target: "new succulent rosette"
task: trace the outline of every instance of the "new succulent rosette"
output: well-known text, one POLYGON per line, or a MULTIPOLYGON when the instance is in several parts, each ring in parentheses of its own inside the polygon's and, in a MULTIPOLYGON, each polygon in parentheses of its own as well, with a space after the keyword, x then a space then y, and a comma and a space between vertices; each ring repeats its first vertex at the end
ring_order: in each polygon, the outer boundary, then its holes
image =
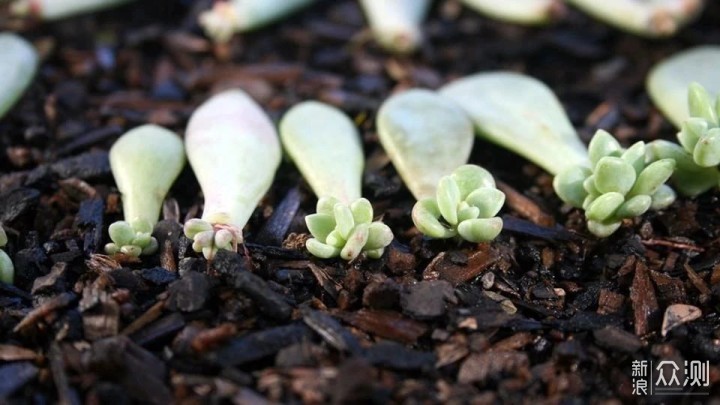
POLYGON ((567 169, 556 176, 553 182, 554 189, 561 199, 574 207, 584 209, 589 231, 599 237, 605 237, 615 232, 621 225, 623 219, 639 216, 650 210, 659 210, 667 207, 674 202, 676 196, 674 191, 664 183, 670 178, 676 165, 673 159, 662 159, 646 164, 646 147, 643 142, 639 142, 624 150, 610 134, 602 130, 598 130, 591 141, 588 149, 589 153, 590 167, 577 166, 567 169))
POLYGON ((373 222, 374 214, 370 202, 364 198, 357 199, 348 205, 333 197, 323 197, 318 200, 316 213, 306 216, 305 221, 307 226, 313 237, 307 241, 306 246, 309 252, 318 258, 327 258, 340 257, 345 260, 353 260, 363 252, 370 258, 379 259, 393 238, 392 232, 388 226, 381 222, 373 222))
MULTIPOLYGON (((0 282, 11 284, 14 279, 14 267, 12 262, 10 258, 4 250, 0 249, 0 282)), ((2 248, 7 244, 8 240, 6 233, 0 222, 0 248, 2 248)))
POLYGON ((503 205, 505 200, 505 195, 497 189, 493 177, 487 170, 475 165, 463 165, 455 170, 451 175, 445 176, 440 180, 435 197, 429 197, 419 200, 415 205, 412 212, 412 219, 418 229, 424 234, 432 238, 441 239, 458 237, 468 241, 477 243, 491 241, 501 232, 503 225, 502 219, 496 216, 503 205))
POLYGON ((358 132, 353 122, 337 108, 315 101, 305 101, 291 108, 284 116, 280 124, 280 138, 287 152, 319 199, 316 213, 305 217, 305 222, 313 237, 307 241, 306 246, 309 252, 319 258, 339 257, 345 260, 353 260, 364 252, 368 258, 379 258, 393 239, 393 234, 388 226, 378 221, 373 223, 374 213, 370 202, 361 196, 361 182, 364 163, 364 156, 358 132))

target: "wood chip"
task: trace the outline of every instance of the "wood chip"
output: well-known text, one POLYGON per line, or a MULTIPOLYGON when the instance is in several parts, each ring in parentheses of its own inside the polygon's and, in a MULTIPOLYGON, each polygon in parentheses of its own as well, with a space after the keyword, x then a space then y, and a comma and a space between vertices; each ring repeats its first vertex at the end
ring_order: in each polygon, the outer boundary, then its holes
POLYGON ((635 273, 631 289, 630 298, 633 304, 634 318, 635 323, 634 327, 636 335, 641 336, 648 334, 656 328, 660 316, 659 308, 654 288, 649 276, 647 267, 641 262, 637 261, 635 265, 635 273))
POLYGON ((662 324, 661 333, 662 337, 666 336, 669 331, 676 327, 688 322, 692 321, 701 317, 702 311, 695 306, 683 304, 674 304, 667 307, 664 316, 662 324))

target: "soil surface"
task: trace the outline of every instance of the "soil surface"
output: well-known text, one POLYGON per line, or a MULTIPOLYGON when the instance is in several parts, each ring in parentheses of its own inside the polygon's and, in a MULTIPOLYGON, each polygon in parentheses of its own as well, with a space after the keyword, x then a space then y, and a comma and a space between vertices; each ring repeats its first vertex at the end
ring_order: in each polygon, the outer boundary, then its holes
MULTIPOLYGON (((667 210, 629 221, 609 239, 597 240, 585 231, 579 211, 566 209, 552 192, 550 176, 529 162, 477 139, 471 161, 488 169, 502 182, 509 199, 502 213, 507 227, 494 243, 480 245, 423 239, 409 220, 413 201, 376 140, 374 117, 381 102, 392 93, 411 87, 436 88, 462 75, 500 69, 527 73, 546 82, 557 94, 586 142, 598 127, 611 131, 625 144, 675 136, 674 128, 654 109, 644 89, 644 78, 652 64, 680 50, 703 43, 720 43, 720 4, 711 0, 702 18, 673 39, 652 41, 620 33, 573 10, 552 28, 523 28, 492 21, 449 1, 437 1, 425 25, 427 44, 412 57, 388 56, 370 40, 355 1, 324 1, 267 29, 236 37, 226 46, 214 46, 202 36, 195 18, 211 1, 168 0, 137 2, 116 9, 47 24, 7 20, 7 9, 0 12, 2 28, 20 32, 35 44, 42 56, 41 68, 28 92, 0 123, 0 217, 11 239, 6 249, 16 266, 16 285, 0 284, 0 397, 12 402, 61 403, 262 403, 269 401, 296 403, 414 403, 633 402, 632 361, 710 361, 711 392, 717 396, 720 377, 720 222, 717 191, 692 200, 681 198, 667 210), (120 199, 109 169, 107 150, 122 132, 144 123, 157 123, 182 134, 191 111, 212 93, 234 86, 248 91, 276 121, 291 106, 304 99, 317 99, 336 105, 353 117, 361 129, 368 158, 363 191, 397 237, 382 259, 346 262, 311 259, 303 248, 306 232, 302 217, 314 210, 315 198, 292 164, 284 161, 273 186, 245 229, 247 253, 222 253, 210 264, 191 250, 179 223, 201 214, 203 198, 191 170, 187 166, 170 193, 156 231, 161 250, 139 261, 102 255, 109 224, 122 217, 120 199), (683 310, 702 311, 699 318, 685 323, 683 310)), ((657 395, 644 401, 670 401, 657 395)))

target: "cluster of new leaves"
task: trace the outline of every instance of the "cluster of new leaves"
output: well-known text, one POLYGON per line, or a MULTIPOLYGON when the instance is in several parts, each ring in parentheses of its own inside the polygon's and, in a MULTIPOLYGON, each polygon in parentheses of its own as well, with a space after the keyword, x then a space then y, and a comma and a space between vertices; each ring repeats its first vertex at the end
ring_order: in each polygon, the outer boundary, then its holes
POLYGON ((242 242, 242 231, 230 225, 218 224, 214 225, 207 221, 195 218, 187 221, 184 226, 184 234, 189 238, 193 240, 192 248, 195 252, 202 253, 208 260, 212 259, 219 249, 223 249, 233 251, 237 251, 237 245, 242 242))
POLYGON ((393 234, 389 227, 381 222, 373 222, 373 208, 367 199, 363 198, 358 199, 349 205, 344 204, 334 197, 323 197, 318 200, 316 213, 305 217, 306 224, 313 237, 307 241, 306 246, 310 253, 319 258, 330 258, 338 256, 345 260, 353 260, 364 251, 371 258, 381 258, 385 248, 392 242, 393 234))
POLYGON ((412 213, 413 222, 422 233, 430 237, 439 239, 450 238, 458 236, 470 242, 486 242, 494 239, 501 232, 503 225, 503 220, 496 215, 504 204, 505 194, 496 188, 494 179, 488 171, 476 165, 463 165, 456 169, 451 175, 443 177, 438 184, 436 198, 423 198, 415 204, 412 213))
MULTIPOLYGON (((0 282, 12 284, 14 277, 14 267, 12 262, 8 255, 3 251, 5 250, 0 249, 0 282)), ((0 248, 4 247, 7 243, 8 239, 4 229, 0 222, 0 248)))
POLYGON ((687 119, 681 126, 681 130, 678 134, 678 139, 683 148, 693 156, 693 160, 698 166, 705 167, 717 166, 720 162, 720 97, 714 103, 706 90, 699 83, 692 83, 688 90, 688 105, 691 118, 687 119))
POLYGON ((157 251, 158 243, 156 239, 152 236, 153 227, 147 220, 136 220, 131 223, 126 221, 117 221, 109 226, 108 231, 110 238, 112 242, 105 245, 105 251, 111 255, 119 253, 134 257, 152 254, 157 251))
POLYGON ((562 200, 571 205, 585 210, 589 231, 599 237, 609 236, 619 228, 623 219, 640 216, 650 209, 658 210, 669 206, 675 200, 675 193, 670 187, 664 184, 671 176, 676 164, 673 159, 661 159, 648 164, 646 160, 646 145, 642 142, 638 142, 626 150, 622 148, 612 135, 602 130, 598 130, 589 144, 589 152, 590 168, 579 166, 568 169, 555 177, 553 184, 555 191, 562 200))

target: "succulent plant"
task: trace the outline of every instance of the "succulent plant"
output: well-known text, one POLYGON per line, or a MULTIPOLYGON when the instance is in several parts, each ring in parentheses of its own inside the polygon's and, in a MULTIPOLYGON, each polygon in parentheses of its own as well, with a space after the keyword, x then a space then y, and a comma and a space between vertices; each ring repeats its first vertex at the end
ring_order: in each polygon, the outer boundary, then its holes
POLYGON ((408 53, 416 50, 422 42, 423 38, 421 23, 430 8, 430 0, 359 0, 377 43, 390 51, 400 53, 408 53))
POLYGON ((495 187, 495 182, 491 174, 486 170, 476 165, 464 165, 459 167, 450 175, 443 177, 438 184, 436 196, 423 198, 416 203, 412 212, 412 219, 417 228, 424 234, 432 238, 441 239, 456 237, 472 242, 486 242, 495 239, 501 231, 503 226, 502 218, 495 217, 504 204, 505 195, 495 187))
POLYGON ((295 106, 286 113, 280 123, 280 137, 286 151, 318 197, 317 213, 306 216, 305 221, 314 238, 308 240, 306 245, 311 254, 321 258, 341 257, 346 260, 353 260, 365 251, 369 258, 377 258, 383 255, 385 247, 391 243, 393 235, 388 226, 380 222, 373 222, 373 210, 369 201, 361 197, 361 182, 364 163, 364 157, 358 131, 352 121, 337 108, 315 101, 306 101, 295 106))
POLYGON ((275 127, 265 112, 242 90, 228 90, 214 96, 201 105, 191 116, 185 135, 185 143, 188 159, 202 189, 205 200, 202 218, 186 221, 184 228, 185 235, 193 240, 193 249, 211 260, 219 249, 237 251, 238 244, 243 242, 242 230, 260 200, 269 189, 281 159, 281 151, 275 127))
POLYGON ((650 209, 657 210, 665 208, 675 201, 675 192, 664 183, 671 177, 676 164, 673 159, 661 159, 646 165, 646 145, 642 142, 638 142, 626 150, 621 147, 612 135, 602 130, 598 130, 589 144, 590 167, 580 166, 568 169, 560 173, 554 178, 553 185, 559 197, 567 203, 575 207, 584 209, 590 231, 597 236, 605 237, 615 232, 620 226, 623 219, 640 216, 650 209))
POLYGON ((108 231, 112 242, 105 245, 105 251, 109 254, 121 253, 135 257, 154 253, 159 245, 152 235, 153 227, 157 222, 164 198, 185 164, 185 154, 182 141, 175 133, 159 126, 149 124, 132 129, 120 137, 112 146, 109 154, 111 169, 118 188, 122 196, 124 220, 111 224, 108 231))

